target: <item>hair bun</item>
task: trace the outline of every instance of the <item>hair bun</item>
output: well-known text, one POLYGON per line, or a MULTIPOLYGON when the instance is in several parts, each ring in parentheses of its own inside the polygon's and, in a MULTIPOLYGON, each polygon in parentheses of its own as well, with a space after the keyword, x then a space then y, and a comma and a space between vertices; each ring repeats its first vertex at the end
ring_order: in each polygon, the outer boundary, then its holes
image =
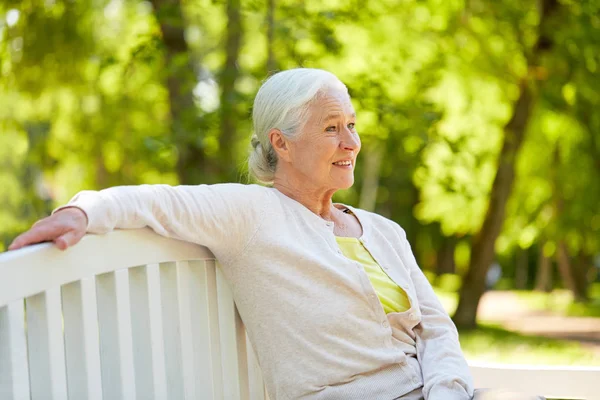
POLYGON ((251 138, 251 144, 253 148, 253 149, 257 149, 260 145, 261 147, 261 143, 256 134, 253 134, 251 138))

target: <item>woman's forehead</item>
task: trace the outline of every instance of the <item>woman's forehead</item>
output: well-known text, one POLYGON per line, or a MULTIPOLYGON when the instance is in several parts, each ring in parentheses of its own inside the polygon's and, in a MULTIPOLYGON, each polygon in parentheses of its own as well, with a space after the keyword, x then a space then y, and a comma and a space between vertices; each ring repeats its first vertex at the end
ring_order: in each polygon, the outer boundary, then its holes
POLYGON ((314 101, 311 107, 311 116, 318 119, 323 120, 342 116, 349 117, 355 116, 355 112, 351 102, 350 97, 347 92, 337 91, 328 91, 319 96, 315 102, 314 101))

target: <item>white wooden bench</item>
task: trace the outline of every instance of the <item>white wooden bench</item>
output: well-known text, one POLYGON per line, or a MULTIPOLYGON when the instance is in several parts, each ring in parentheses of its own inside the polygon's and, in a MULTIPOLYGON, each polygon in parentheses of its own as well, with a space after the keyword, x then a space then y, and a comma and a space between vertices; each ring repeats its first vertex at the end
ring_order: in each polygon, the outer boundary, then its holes
MULTIPOLYGON (((221 399, 260 400, 267 399, 260 371, 229 289, 212 255, 206 248, 161 237, 146 229, 131 231, 118 231, 102 236, 87 235, 78 245, 63 253, 49 244, 34 245, 21 250, 0 254, 0 399, 111 399, 221 399)), ((542 394, 557 398, 600 399, 600 368, 550 368, 473 364, 472 369, 477 387, 497 387, 542 394)))

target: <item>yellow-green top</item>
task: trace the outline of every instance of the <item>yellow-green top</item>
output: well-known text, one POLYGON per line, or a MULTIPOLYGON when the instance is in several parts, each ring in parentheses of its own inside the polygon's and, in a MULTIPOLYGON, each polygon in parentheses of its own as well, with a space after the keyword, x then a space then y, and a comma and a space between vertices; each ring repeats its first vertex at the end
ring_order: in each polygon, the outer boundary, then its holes
POLYGON ((404 290, 397 285, 385 272, 362 244, 359 239, 352 237, 342 237, 336 236, 336 240, 343 254, 348 258, 361 263, 381 303, 386 314, 394 312, 402 312, 410 309, 410 302, 404 290))

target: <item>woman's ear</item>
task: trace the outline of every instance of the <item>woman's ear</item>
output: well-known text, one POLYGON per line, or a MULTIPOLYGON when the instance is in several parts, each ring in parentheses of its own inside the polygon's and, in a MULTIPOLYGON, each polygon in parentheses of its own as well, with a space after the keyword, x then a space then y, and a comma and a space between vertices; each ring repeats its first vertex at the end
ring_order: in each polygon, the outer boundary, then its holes
POLYGON ((283 161, 290 162, 289 145, 288 140, 279 129, 274 128, 269 131, 268 136, 272 146, 274 150, 278 155, 278 159, 283 161))

